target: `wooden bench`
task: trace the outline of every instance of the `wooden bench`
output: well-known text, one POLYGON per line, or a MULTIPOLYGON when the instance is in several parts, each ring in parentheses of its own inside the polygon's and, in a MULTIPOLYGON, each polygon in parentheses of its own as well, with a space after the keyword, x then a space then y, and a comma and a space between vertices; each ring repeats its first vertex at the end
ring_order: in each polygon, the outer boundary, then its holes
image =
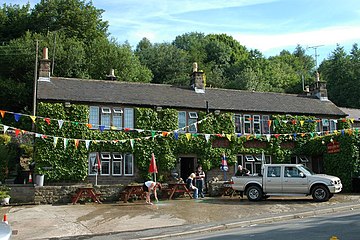
POLYGON ((84 199, 89 198, 95 202, 100 204, 101 203, 100 198, 100 196, 103 194, 99 194, 95 193, 93 187, 79 187, 76 192, 71 198, 72 203, 75 204, 77 203, 79 199, 86 198, 84 199))
POLYGON ((124 188, 125 189, 121 192, 120 196, 120 200, 124 201, 126 203, 131 198, 136 198, 140 197, 140 199, 144 199, 146 198, 146 194, 143 190, 143 185, 129 185, 124 188))

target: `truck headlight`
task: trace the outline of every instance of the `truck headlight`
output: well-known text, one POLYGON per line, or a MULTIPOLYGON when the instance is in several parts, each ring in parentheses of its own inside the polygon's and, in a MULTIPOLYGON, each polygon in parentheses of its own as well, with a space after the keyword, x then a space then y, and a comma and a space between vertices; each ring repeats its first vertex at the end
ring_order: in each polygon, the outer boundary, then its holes
POLYGON ((330 183, 330 185, 334 186, 335 184, 335 182, 331 180, 330 183))

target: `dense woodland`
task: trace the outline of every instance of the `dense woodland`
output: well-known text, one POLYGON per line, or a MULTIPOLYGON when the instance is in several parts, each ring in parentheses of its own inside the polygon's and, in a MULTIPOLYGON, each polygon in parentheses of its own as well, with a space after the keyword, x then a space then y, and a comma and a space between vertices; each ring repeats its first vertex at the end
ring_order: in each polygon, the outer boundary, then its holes
MULTIPOLYGON (((37 39, 39 44, 39 55, 43 47, 49 47, 49 57, 52 62, 52 76, 92 79, 104 79, 109 72, 110 68, 114 69, 118 81, 144 82, 179 85, 188 85, 193 62, 197 62, 200 69, 206 73, 206 86, 210 87, 249 90, 265 92, 301 93, 303 89, 303 81, 307 86, 315 81, 315 61, 312 55, 306 55, 306 49, 299 45, 295 47, 293 52, 283 50, 278 55, 267 58, 258 50, 248 49, 230 36, 223 34, 205 34, 197 32, 184 33, 168 43, 153 43, 144 37, 135 47, 127 43, 120 43, 108 33, 109 23, 101 19, 103 10, 95 8, 92 3, 84 0, 56 0, 48 1, 43 0, 32 8, 28 5, 12 5, 3 4, 0 9, 0 109, 16 112, 30 113, 32 108, 36 47, 37 39)), ((321 80, 326 81, 330 100, 339 106, 355 108, 360 108, 360 101, 358 95, 360 91, 360 50, 355 42, 352 49, 348 54, 340 44, 319 66, 321 80)))

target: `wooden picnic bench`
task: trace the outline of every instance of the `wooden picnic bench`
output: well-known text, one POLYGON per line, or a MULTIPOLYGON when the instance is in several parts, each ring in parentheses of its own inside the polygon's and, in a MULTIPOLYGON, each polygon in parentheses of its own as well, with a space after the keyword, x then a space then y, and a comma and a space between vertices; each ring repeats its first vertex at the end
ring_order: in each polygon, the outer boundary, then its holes
POLYGON ((100 198, 101 194, 96 194, 93 188, 94 187, 79 187, 76 191, 74 195, 72 196, 71 201, 72 199, 72 204, 76 204, 77 203, 79 199, 84 198, 89 198, 95 202, 100 204, 101 202, 99 196, 100 198))
POLYGON ((141 197, 139 198, 144 199, 146 198, 146 194, 143 190, 143 184, 130 184, 132 185, 127 185, 124 189, 120 195, 120 200, 123 200, 125 203, 129 201, 127 200, 133 197, 141 197))
POLYGON ((166 193, 168 197, 169 200, 173 199, 174 194, 176 193, 180 193, 180 195, 184 195, 185 197, 186 193, 191 199, 192 197, 192 195, 190 190, 186 187, 186 183, 169 183, 168 186, 168 188, 164 189, 161 190, 166 193))

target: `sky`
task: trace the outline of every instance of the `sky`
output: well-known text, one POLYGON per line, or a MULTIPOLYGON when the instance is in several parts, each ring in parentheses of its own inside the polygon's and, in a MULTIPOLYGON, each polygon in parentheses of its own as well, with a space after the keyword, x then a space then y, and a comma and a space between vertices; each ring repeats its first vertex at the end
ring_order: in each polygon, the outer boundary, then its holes
MULTIPOLYGON (((323 59, 328 57, 334 51, 338 44, 343 47, 348 54, 353 44, 360 42, 360 1, 356 0, 203 0, 199 1, 191 0, 92 0, 93 4, 96 8, 105 10, 102 16, 104 20, 108 21, 110 36, 115 38, 120 43, 127 41, 135 48, 139 41, 145 37, 153 43, 172 42, 176 37, 186 33, 195 32, 207 34, 227 34, 237 40, 248 49, 257 49, 267 57, 278 55, 283 49, 293 52, 298 44, 306 50, 306 54, 311 55, 320 63, 323 59)), ((31 8, 41 0, 4 0, 8 4, 23 4, 30 2, 31 8)))

